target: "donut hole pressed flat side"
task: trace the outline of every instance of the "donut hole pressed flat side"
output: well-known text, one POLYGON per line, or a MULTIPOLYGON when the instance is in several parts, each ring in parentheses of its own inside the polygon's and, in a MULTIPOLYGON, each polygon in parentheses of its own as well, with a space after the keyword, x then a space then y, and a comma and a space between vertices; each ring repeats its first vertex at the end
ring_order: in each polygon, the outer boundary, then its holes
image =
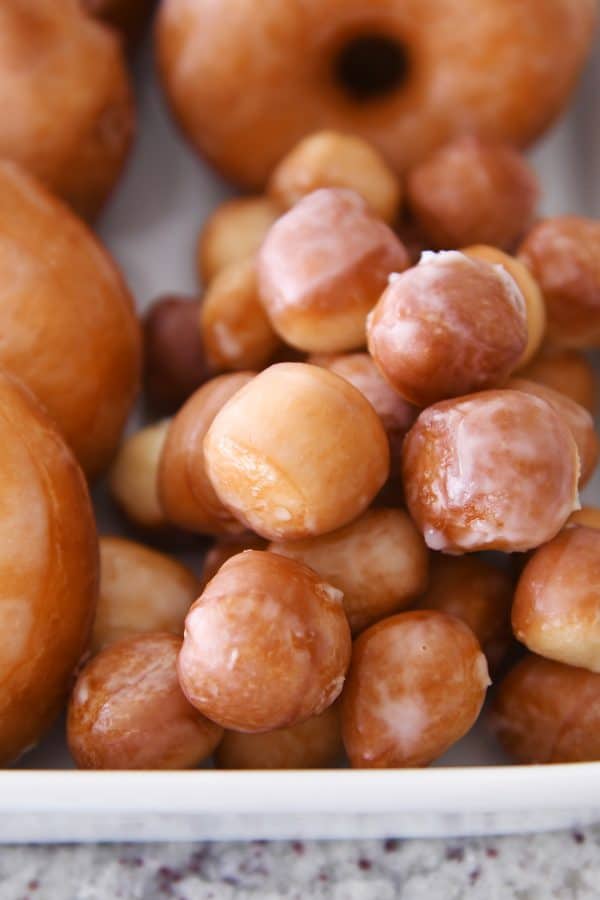
POLYGON ((361 103, 386 97, 403 86, 408 79, 410 68, 410 59, 406 47, 398 40, 382 34, 374 33, 357 35, 345 42, 334 59, 334 80, 351 99, 361 103))

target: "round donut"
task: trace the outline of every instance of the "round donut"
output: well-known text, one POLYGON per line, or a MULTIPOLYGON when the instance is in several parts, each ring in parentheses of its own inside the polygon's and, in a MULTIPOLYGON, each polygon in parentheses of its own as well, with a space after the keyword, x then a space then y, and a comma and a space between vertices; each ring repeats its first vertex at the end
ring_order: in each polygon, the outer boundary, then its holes
POLYGON ((37 177, 86 219, 92 219, 97 215, 121 172, 133 138, 135 118, 132 91, 119 36, 90 17, 80 5, 80 0, 20 0, 0 4, 0 108, 3 114, 0 123, 0 156, 17 162, 37 177))
POLYGON ((9 763, 38 741, 54 720, 65 700, 72 674, 85 648, 94 616, 98 587, 98 548, 93 514, 84 478, 68 448, 32 395, 9 377, 0 374, 0 533, 0 766, 9 763))
POLYGON ((53 198, 43 187, 12 163, 0 161, 0 273, 1 293, 0 314, 0 366, 23 381, 39 398, 60 429, 88 476, 95 477, 107 467, 116 451, 125 422, 138 389, 141 360, 141 335, 131 296, 110 256, 87 228, 65 206, 53 198))
POLYGON ((255 189, 263 186, 274 166, 305 134, 326 128, 357 134, 379 149, 390 166, 401 173, 455 135, 467 133, 524 147, 544 131, 564 108, 590 46, 596 14, 596 0, 464 0, 459 4, 446 0, 292 0, 220 0, 163 0, 157 27, 158 62, 164 88, 178 122, 196 148, 231 180, 255 189))

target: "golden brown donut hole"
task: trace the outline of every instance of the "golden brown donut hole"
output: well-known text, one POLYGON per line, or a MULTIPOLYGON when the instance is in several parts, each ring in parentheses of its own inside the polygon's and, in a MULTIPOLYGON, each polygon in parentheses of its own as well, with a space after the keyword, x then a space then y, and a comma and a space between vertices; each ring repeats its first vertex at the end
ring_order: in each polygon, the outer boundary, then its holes
POLYGON ((153 409, 159 412, 169 414, 176 412, 192 393, 210 377, 211 370, 206 358, 198 326, 200 304, 196 299, 175 295, 167 295, 159 298, 151 305, 144 319, 144 352, 146 397, 153 409))
POLYGON ((208 476, 203 450, 204 440, 213 420, 223 405, 254 377, 252 373, 236 373, 217 377, 206 383, 191 396, 171 422, 161 455, 158 474, 158 488, 160 504, 168 521, 186 530, 219 535, 236 534, 245 530, 245 526, 239 522, 223 504, 215 493, 208 476))
POLYGON ((505 658, 512 641, 512 634, 510 616, 515 584, 508 571, 501 569, 485 560, 475 556, 452 557, 441 554, 432 554, 430 563, 429 582, 427 589, 417 603, 417 608, 437 610, 454 616, 468 625, 479 642, 487 659, 489 668, 492 673, 498 670, 505 658))
POLYGON ((510 389, 523 391, 548 402, 563 419, 570 429, 578 450, 580 465, 579 487, 583 487, 590 480, 596 468, 600 454, 600 439, 594 428, 594 421, 590 413, 583 407, 566 396, 551 388, 541 384, 521 378, 511 378, 505 387, 510 389))
POLYGON ((472 631, 458 619, 440 612, 424 610, 405 612, 383 620, 365 631, 356 641, 342 699, 342 735, 346 751, 353 767, 382 768, 425 766, 440 756, 472 727, 481 710, 489 680, 486 660, 472 631))
POLYGON ((185 625, 185 637, 178 664, 179 679, 185 695, 203 714, 226 728, 248 732, 262 732, 292 726, 322 712, 335 701, 342 688, 351 653, 350 631, 343 608, 341 592, 325 582, 309 568, 295 561, 273 553, 249 550, 229 559, 209 583, 188 614, 185 625))
POLYGON ((426 588, 428 573, 428 552, 422 537, 407 514, 403 510, 378 508, 368 511, 348 525, 329 534, 298 540, 270 543, 269 550, 306 564, 343 593, 344 608, 353 632, 357 632, 385 617, 404 608, 426 588))
POLYGON ((387 479, 389 472, 389 450, 387 437, 380 419, 363 395, 345 380, 324 369, 301 363, 283 363, 267 368, 228 401, 215 417, 204 440, 204 456, 207 474, 220 501, 252 531, 270 540, 295 539, 322 534, 347 524, 364 511, 387 479))
POLYGON ((383 376, 408 401, 422 408, 442 399, 495 386, 505 380, 520 362, 527 343, 527 325, 524 299, 516 283, 500 268, 453 251, 424 254, 419 264, 392 280, 368 318, 367 331, 369 351, 383 376))
POLYGON ((597 407, 597 389, 595 373, 590 363, 583 354, 576 350, 564 350, 552 348, 545 348, 527 366, 519 371, 520 376, 547 386, 566 395, 595 415, 597 407))
POLYGON ((119 37, 87 15, 75 0, 57 3, 53 0, 0 3, 0 108, 4 111, 0 128, 0 157, 11 160, 30 172, 86 219, 96 218, 119 177, 133 138, 135 119, 132 92, 119 37))
POLYGON ((198 240, 197 259, 200 279, 207 286, 217 273, 233 263, 254 257, 269 229, 281 214, 282 210, 276 202, 264 196, 234 198, 219 205, 211 214, 202 227, 198 240))
POLYGON ((357 136, 333 131, 320 131, 308 136, 298 143, 294 149, 281 160, 269 178, 268 191, 275 201, 285 209, 290 208, 306 195, 320 188, 349 188, 362 196, 373 214, 392 225, 398 213, 401 196, 401 185, 399 179, 376 149, 357 136))
POLYGON ((204 296, 200 311, 200 332, 208 363, 214 370, 227 371, 250 369, 260 369, 267 365, 281 344, 280 339, 274 331, 259 299, 255 264, 253 258, 230 264, 219 272, 211 282, 204 296))
POLYGON ((226 769, 310 769, 328 767, 334 764, 344 752, 341 737, 339 703, 335 703, 318 716, 314 716, 294 726, 260 734, 247 734, 227 730, 217 750, 216 761, 218 767, 226 769))
POLYGON ((328 128, 356 134, 377 148, 395 171, 402 174, 442 144, 467 131, 491 140, 524 147, 545 130, 565 106, 593 40, 597 8, 594 0, 499 0, 482 14, 481 0, 466 0, 448 5, 448 0, 429 0, 426 11, 421 0, 331 0, 325 8, 321 0, 305 0, 301 4, 278 2, 257 4, 256 0, 222 1, 220 15, 214 15, 213 0, 162 0, 157 26, 157 51, 160 76, 175 117, 196 150, 229 179, 253 190, 261 189, 275 167, 304 135, 328 128))
POLYGON ((530 550, 551 539, 564 524, 576 505, 579 464, 577 449, 570 430, 563 420, 546 401, 520 391, 495 389, 439 403, 422 412, 405 440, 403 451, 403 478, 408 509, 430 548, 456 554, 487 549, 505 550, 509 552, 530 550))
POLYGON ((160 631, 183 635, 184 619, 192 603, 200 593, 199 581, 193 573, 182 564, 166 555, 133 541, 117 537, 109 536, 100 538, 100 592, 92 635, 92 651, 97 652, 112 643, 135 634, 160 631))
POLYGON ((539 189, 536 176, 520 153, 511 146, 487 142, 471 136, 463 136, 440 148, 409 172, 406 184, 408 206, 412 215, 436 249, 454 249, 472 244, 485 244, 510 250, 533 221, 539 196, 539 189))
POLYGON ((545 220, 534 226, 520 246, 519 257, 530 270, 541 288, 547 308, 547 337, 554 345, 565 347, 598 347, 600 343, 600 221, 576 216, 563 216, 545 220))
POLYGON ((538 549, 526 565, 518 582, 512 612, 512 623, 515 637, 538 655, 600 673, 600 530, 580 525, 564 529, 551 541, 538 549))
POLYGON ((0 532, 0 759, 0 765, 10 764, 42 737, 64 705, 73 671, 86 647, 93 620, 98 590, 98 550, 94 517, 84 477, 54 425, 28 391, 6 375, 0 374, 0 532))
POLYGON ((525 764, 582 762, 600 760, 600 675, 578 668, 529 654, 507 674, 497 691, 489 718, 490 725, 506 752, 518 762, 525 764))
POLYGON ((335 355, 316 355, 308 359, 308 363, 323 367, 345 379, 362 393, 371 404, 380 418, 388 436, 390 447, 392 478, 399 472, 402 445, 406 434, 414 422, 418 414, 418 409, 403 399, 388 383, 382 376, 368 353, 354 353, 335 355))
POLYGON ((21 170, 7 162, 0 162, 0 280, 4 286, 0 314, 0 367, 19 378, 40 400, 52 416, 88 476, 94 478, 107 468, 117 448, 125 422, 138 389, 140 370, 140 331, 132 300, 119 271, 102 245, 72 213, 21 170))
POLYGON ((70 751, 78 767, 86 769, 180 769, 193 768, 212 753, 222 736, 222 729, 202 716, 186 700, 178 684, 176 666, 181 638, 164 632, 132 636, 106 647, 88 663, 79 675, 69 703, 67 723, 67 738, 70 751))
POLYGON ((405 248, 390 228, 372 214, 361 197, 352 190, 324 188, 307 195, 275 223, 265 238, 258 255, 258 273, 260 297, 273 327, 285 342, 296 348, 313 353, 333 353, 364 347, 366 317, 385 287, 390 274, 408 268, 409 260, 405 248))
POLYGON ((110 493, 115 501, 130 521, 145 528, 158 529, 166 525, 167 521, 158 496, 158 474, 160 459, 170 425, 170 420, 164 420, 153 425, 146 426, 125 439, 109 471, 108 482, 110 493))
POLYGON ((463 253, 472 258, 479 259, 494 265, 501 265, 515 281, 522 294, 525 301, 527 324, 527 343, 518 366, 519 369, 528 364, 539 350, 544 336, 546 325, 546 312, 543 297, 540 289, 529 271, 523 263, 515 257, 509 255, 494 247, 483 245, 474 245, 463 249, 463 253))

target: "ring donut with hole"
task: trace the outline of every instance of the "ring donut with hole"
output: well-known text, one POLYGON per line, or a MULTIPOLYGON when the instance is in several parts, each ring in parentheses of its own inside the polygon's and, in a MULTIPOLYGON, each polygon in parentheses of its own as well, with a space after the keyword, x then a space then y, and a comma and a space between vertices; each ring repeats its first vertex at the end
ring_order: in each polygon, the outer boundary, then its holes
POLYGON ((591 43, 596 12, 596 0, 466 0, 453 4, 440 0, 322 0, 219 0, 163 0, 157 26, 158 62, 165 90, 179 124, 197 150, 233 181, 250 188, 261 188, 276 164, 305 134, 327 128, 359 135, 376 147, 394 169, 401 172, 459 133, 475 133, 485 138, 526 146, 551 124, 566 104, 591 43))

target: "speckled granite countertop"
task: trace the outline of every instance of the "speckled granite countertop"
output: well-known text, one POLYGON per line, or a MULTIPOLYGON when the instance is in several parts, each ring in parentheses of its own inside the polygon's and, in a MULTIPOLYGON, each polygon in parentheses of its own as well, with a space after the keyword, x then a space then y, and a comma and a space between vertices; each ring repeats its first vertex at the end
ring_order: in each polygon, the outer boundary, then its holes
POLYGON ((0 848, 0 900, 162 900, 274 900, 281 897, 291 900, 454 900, 552 900, 597 900, 600 895, 600 828, 581 831, 522 837, 435 841, 411 840, 316 842, 114 845, 99 845, 31 847, 16 846, 0 848))

